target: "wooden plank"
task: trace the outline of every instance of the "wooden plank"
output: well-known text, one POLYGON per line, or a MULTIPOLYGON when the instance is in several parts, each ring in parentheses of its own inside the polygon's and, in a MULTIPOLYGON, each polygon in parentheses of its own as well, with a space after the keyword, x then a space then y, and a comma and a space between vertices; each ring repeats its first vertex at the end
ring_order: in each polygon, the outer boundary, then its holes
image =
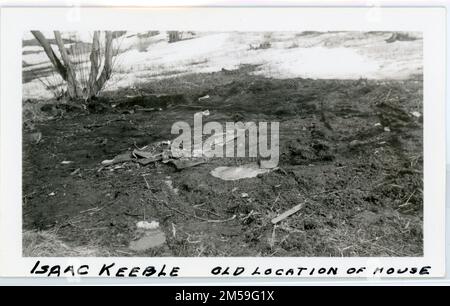
POLYGON ((271 220, 272 224, 276 224, 299 211, 303 206, 304 203, 302 203, 295 206, 288 210, 276 217, 271 220))

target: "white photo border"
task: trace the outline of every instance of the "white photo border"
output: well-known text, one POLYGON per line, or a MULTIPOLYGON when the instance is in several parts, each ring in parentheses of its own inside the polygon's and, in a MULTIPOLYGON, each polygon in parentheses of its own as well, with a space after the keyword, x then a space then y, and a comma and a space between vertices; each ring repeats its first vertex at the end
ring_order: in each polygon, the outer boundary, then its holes
MULTIPOLYGON (((386 8, 375 7, 357 8, 344 7, 260 8, 43 8, 23 8, 2 8, 0 19, 1 38, 0 45, 1 62, 0 113, 0 276, 30 276, 30 272, 37 260, 49 265, 90 264, 90 271, 99 271, 102 265, 114 262, 116 266, 139 267, 168 265, 181 267, 179 277, 213 277, 211 270, 216 266, 245 267, 250 274, 256 267, 274 269, 304 267, 339 267, 340 274, 332 277, 373 277, 370 273, 346 274, 348 267, 390 267, 397 268, 431 266, 430 273, 424 277, 443 277, 445 273, 445 113, 446 89, 446 7, 386 8), (107 30, 145 30, 149 29, 166 30, 219 31, 303 31, 307 30, 324 31, 414 31, 423 33, 424 99, 424 257, 418 257, 267 257, 208 257, 204 258, 172 257, 51 258, 32 258, 22 257, 22 58, 22 33, 33 29, 42 30, 70 30, 74 31, 107 30)), ((247 272, 235 278, 251 277, 247 272)), ((412 277, 408 274, 399 275, 393 274, 394 277, 412 277)), ((303 277, 327 277, 315 274, 303 277)), ((87 276, 99 276, 93 273, 87 276)))

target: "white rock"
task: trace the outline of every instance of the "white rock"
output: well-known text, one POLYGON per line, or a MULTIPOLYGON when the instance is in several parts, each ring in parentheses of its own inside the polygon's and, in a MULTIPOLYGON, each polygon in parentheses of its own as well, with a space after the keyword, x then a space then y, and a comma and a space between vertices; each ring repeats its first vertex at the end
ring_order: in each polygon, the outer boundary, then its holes
POLYGON ((140 221, 136 223, 137 228, 138 228, 146 230, 155 230, 155 229, 159 228, 159 222, 155 221, 148 222, 146 221, 140 221))

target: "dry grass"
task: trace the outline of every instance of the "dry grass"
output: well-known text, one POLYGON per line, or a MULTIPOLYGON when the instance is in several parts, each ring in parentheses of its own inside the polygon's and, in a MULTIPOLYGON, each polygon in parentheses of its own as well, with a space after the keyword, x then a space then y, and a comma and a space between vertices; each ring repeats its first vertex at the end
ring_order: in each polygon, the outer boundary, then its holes
POLYGON ((66 244, 60 240, 54 231, 23 231, 23 256, 26 257, 86 257, 105 256, 105 251, 93 245, 85 246, 73 247, 66 244))

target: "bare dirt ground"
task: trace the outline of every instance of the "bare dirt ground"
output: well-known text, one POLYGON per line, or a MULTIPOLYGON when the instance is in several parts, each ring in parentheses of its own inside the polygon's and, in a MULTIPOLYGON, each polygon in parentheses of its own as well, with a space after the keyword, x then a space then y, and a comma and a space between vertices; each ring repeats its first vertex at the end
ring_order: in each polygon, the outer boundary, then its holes
MULTIPOLYGON (((44 120, 33 120, 34 115, 24 111, 23 152, 23 230, 50 231, 71 248, 88 247, 96 250, 95 254, 105 256, 421 256, 423 252, 423 188, 422 117, 411 113, 422 112, 422 80, 418 78, 402 81, 271 79, 248 74, 252 67, 243 67, 239 70, 202 74, 195 74, 148 83, 137 88, 107 93, 87 109, 65 106, 56 101, 40 102, 44 120), (102 168, 102 161, 138 147, 177 137, 170 134, 172 124, 180 119, 192 123, 194 112, 209 110, 211 114, 203 121, 280 121, 280 162, 278 170, 252 178, 235 181, 225 181, 211 176, 210 171, 219 166, 247 163, 244 159, 214 159, 195 167, 179 170, 169 164, 155 163, 145 166, 130 161, 102 168), (143 220, 158 221, 167 239, 163 246, 136 253, 128 247, 136 236, 136 223, 143 220), (275 227, 270 222, 272 218, 300 203, 305 203, 299 212, 289 217, 275 227), (142 111, 138 108, 162 109, 158 111, 142 111), (38 131, 42 136, 38 142, 35 136, 38 131), (208 94, 209 99, 197 99, 208 94)), ((38 102, 26 100, 25 105, 38 102)))

